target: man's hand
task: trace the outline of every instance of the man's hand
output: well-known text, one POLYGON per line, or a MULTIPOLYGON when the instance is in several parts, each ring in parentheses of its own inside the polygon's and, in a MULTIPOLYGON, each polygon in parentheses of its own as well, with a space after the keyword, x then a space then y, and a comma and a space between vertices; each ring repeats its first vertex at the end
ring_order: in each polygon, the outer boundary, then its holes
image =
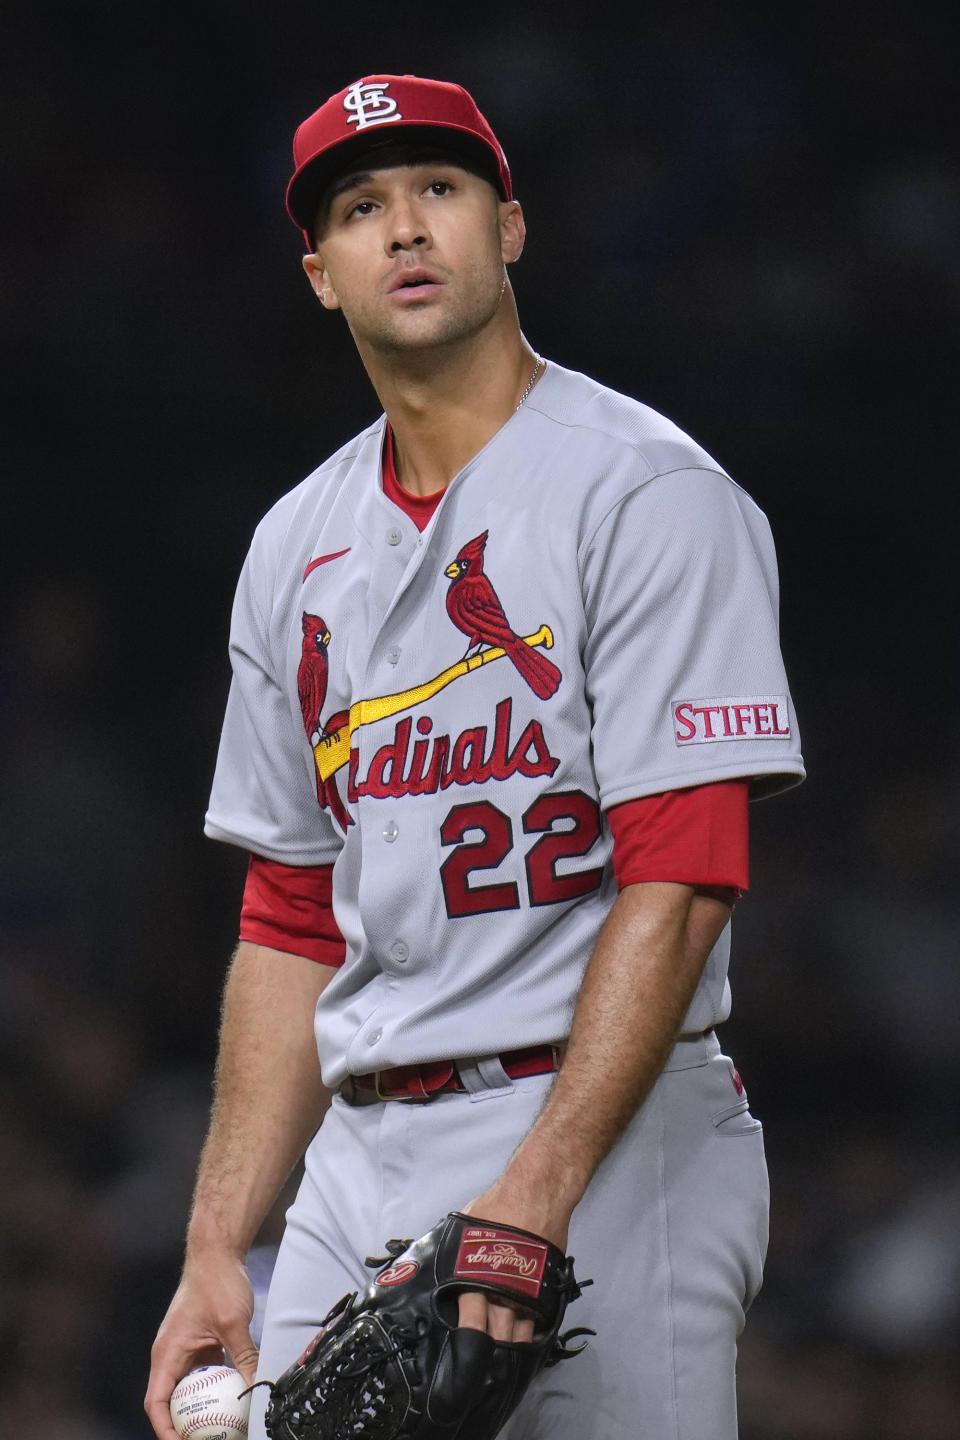
POLYGON ((150 1378, 144 1406, 158 1440, 178 1440, 169 1413, 169 1399, 179 1379, 199 1365, 224 1363, 225 1358, 240 1371, 248 1385, 254 1383, 258 1354, 249 1332, 253 1313, 253 1292, 244 1264, 233 1255, 225 1252, 188 1260, 184 1273, 152 1348, 150 1378))
MULTIPOLYGON (((488 1190, 464 1206, 461 1213, 496 1223, 511 1225, 540 1235, 565 1251, 570 1216, 563 1206, 534 1203, 532 1195, 518 1196, 509 1180, 509 1171, 488 1190)), ((481 1330, 497 1341, 529 1342, 534 1336, 534 1321, 523 1313, 522 1308, 499 1302, 478 1291, 468 1291, 461 1295, 459 1301, 459 1327, 481 1330)))

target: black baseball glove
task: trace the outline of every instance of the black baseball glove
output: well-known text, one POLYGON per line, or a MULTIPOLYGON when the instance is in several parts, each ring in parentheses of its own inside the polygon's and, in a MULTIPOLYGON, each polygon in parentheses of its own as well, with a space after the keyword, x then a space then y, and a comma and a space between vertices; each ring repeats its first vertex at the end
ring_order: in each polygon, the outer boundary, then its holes
POLYGON ((594 1333, 581 1329, 558 1335, 567 1304, 581 1293, 569 1256, 536 1234, 452 1212, 419 1240, 389 1242, 390 1257, 367 1263, 382 1266, 365 1293, 346 1294, 328 1315, 304 1354, 271 1386, 265 1425, 272 1440, 466 1440, 493 1440, 540 1369, 580 1352, 567 1344, 574 1336, 594 1333), (528 1343, 498 1342, 478 1330, 458 1327, 458 1294, 474 1289, 510 1303, 535 1319, 535 1337, 528 1343))

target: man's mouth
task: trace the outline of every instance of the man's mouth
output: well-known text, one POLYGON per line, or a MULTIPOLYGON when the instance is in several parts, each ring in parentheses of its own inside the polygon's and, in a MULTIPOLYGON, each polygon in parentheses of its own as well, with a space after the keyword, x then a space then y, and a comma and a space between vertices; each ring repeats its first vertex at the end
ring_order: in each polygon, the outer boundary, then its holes
POLYGON ((404 293, 413 291, 425 294, 439 287, 443 282, 433 273, 423 269, 417 269, 399 273, 390 284, 390 293, 404 293))

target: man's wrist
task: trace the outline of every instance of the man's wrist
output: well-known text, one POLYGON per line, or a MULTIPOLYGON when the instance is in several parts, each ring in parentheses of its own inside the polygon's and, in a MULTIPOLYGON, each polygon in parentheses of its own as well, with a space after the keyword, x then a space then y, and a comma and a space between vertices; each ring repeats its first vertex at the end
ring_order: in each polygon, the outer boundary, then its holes
POLYGON ((227 1223, 223 1217, 195 1208, 188 1227, 186 1239, 186 1260, 199 1260, 213 1256, 244 1260, 253 1238, 246 1233, 249 1227, 227 1223))
POLYGON ((569 1217, 585 1192, 593 1171, 574 1162, 568 1150, 562 1143, 553 1143, 549 1134, 534 1128, 515 1153, 504 1172, 501 1182, 522 1194, 539 1197, 549 1210, 560 1216, 569 1217))

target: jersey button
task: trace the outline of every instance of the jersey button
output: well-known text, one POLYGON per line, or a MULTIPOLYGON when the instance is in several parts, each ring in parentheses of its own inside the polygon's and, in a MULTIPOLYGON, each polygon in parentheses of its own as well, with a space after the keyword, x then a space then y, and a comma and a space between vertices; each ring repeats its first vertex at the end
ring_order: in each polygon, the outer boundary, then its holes
POLYGON ((388 843, 393 843, 396 839, 399 833, 399 828, 393 820, 387 822, 382 831, 384 840, 388 843))
POLYGON ((392 665, 398 664, 401 654, 401 650, 399 646, 394 645, 388 649, 386 657, 388 662, 392 665))
POLYGON ((401 530, 395 527, 391 527, 386 533, 386 539, 388 544, 392 546, 396 546, 400 544, 403 538, 401 530))
POLYGON ((394 943, 391 949, 392 958, 397 962, 401 964, 405 963, 409 957, 409 949, 405 942, 399 940, 394 943))
POLYGON ((366 1039, 366 1043, 371 1047, 377 1044, 382 1039, 382 1029, 378 1028, 368 1033, 366 1039))

